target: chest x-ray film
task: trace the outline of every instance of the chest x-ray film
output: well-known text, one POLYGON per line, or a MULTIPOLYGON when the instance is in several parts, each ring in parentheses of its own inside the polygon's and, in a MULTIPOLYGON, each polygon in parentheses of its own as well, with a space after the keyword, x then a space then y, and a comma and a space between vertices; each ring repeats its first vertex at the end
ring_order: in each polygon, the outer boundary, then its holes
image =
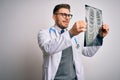
POLYGON ((88 6, 90 5, 85 5, 86 16, 85 17, 87 24, 87 29, 85 33, 84 40, 84 46, 96 46, 100 45, 95 39, 98 34, 99 30, 103 23, 102 16, 102 11, 101 10, 94 7, 88 6))

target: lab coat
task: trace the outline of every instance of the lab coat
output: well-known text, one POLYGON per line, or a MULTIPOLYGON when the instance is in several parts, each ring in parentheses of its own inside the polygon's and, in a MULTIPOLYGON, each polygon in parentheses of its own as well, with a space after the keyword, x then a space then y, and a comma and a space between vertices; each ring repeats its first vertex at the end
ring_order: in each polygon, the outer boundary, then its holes
POLYGON ((63 50, 71 46, 72 46, 73 52, 73 61, 75 65, 76 74, 78 79, 79 80, 84 80, 84 74, 83 65, 81 61, 81 55, 82 53, 85 57, 86 56, 90 57, 94 55, 100 47, 100 46, 87 47, 83 47, 82 43, 80 43, 78 38, 76 37, 78 36, 75 36, 71 38, 69 33, 70 32, 66 31, 65 32, 61 34, 59 33, 60 29, 56 26, 46 29, 40 30, 38 34, 38 43, 43 53, 43 65, 42 80, 54 80, 56 74, 61 58, 62 54, 62 50, 63 50), (78 44, 79 46, 76 45, 78 44))

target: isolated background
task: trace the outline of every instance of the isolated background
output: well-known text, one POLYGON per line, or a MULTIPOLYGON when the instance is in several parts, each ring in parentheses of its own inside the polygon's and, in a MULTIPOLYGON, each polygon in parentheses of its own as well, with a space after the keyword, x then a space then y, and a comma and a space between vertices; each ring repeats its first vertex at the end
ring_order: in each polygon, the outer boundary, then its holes
POLYGON ((43 0, 45 1, 39 0, 0 0, 0 80, 41 80, 42 66, 42 62, 43 60, 41 51, 38 45, 37 39, 37 35, 40 28, 47 28, 54 25, 54 22, 52 18, 52 11, 55 5, 59 3, 69 3, 71 6, 71 13, 74 15, 70 23, 71 27, 75 21, 80 20, 84 20, 85 18, 85 12, 84 5, 87 4, 100 9, 103 11, 103 21, 108 24, 109 24, 110 30, 109 35, 105 38, 104 39, 104 43, 102 47, 100 49, 95 56, 90 58, 82 56, 81 58, 82 58, 85 70, 85 76, 86 80, 120 80, 120 63, 119 59, 120 55, 120 49, 119 47, 120 43, 119 39, 120 25, 120 16, 120 4, 119 6, 120 1, 118 0, 68 0, 43 0))

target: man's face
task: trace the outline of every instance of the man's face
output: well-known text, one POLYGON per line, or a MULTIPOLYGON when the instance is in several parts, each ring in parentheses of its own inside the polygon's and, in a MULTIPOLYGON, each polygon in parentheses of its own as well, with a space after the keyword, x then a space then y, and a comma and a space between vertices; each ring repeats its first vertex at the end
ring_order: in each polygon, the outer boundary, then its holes
POLYGON ((65 8, 62 8, 60 9, 59 10, 55 15, 54 13, 53 17, 55 21, 56 25, 63 29, 67 28, 69 24, 70 20, 70 16, 67 15, 70 15, 70 11, 69 10, 65 8), (66 16, 65 17, 65 15, 66 15, 66 16))

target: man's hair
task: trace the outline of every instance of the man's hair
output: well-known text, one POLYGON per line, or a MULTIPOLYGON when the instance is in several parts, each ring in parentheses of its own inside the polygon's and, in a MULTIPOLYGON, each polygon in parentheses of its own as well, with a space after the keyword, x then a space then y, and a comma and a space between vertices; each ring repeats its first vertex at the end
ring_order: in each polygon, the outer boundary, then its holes
POLYGON ((56 5, 53 11, 53 14, 57 14, 55 13, 59 11, 59 9, 64 8, 68 9, 70 12, 70 5, 68 4, 60 4, 56 5))

